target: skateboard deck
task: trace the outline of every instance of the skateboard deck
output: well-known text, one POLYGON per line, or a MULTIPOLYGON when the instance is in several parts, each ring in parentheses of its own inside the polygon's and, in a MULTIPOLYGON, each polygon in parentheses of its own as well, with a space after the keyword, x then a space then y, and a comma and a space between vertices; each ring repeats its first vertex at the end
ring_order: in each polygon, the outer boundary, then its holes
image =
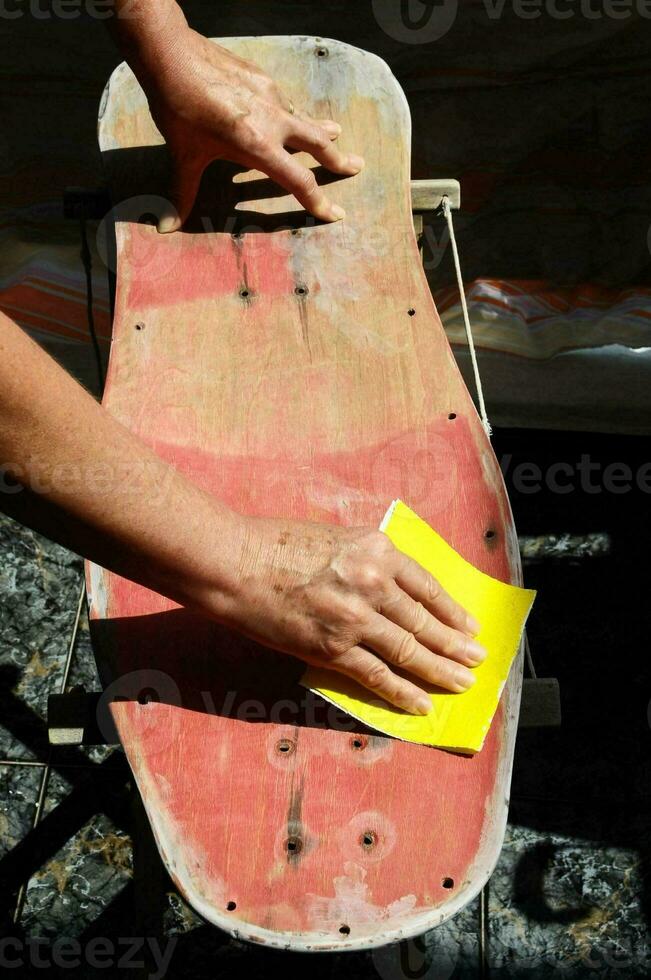
MULTIPOLYGON (((391 501, 399 496, 476 567, 504 581, 521 584, 517 541, 500 470, 449 347, 419 260, 410 203, 410 117, 405 97, 386 64, 374 55, 339 42, 307 37, 260 37, 219 41, 281 80, 293 103, 313 116, 334 118, 343 125, 342 148, 364 154, 367 168, 352 179, 317 173, 347 217, 332 225, 317 223, 274 183, 221 162, 207 170, 195 210, 182 232, 161 237, 146 216, 157 215, 166 184, 167 155, 139 85, 125 64, 114 71, 101 102, 99 133, 101 149, 114 192, 114 244, 107 250, 116 272, 113 338, 104 405, 167 461, 239 512, 354 525, 378 525, 391 501)), ((378 946, 422 933, 458 912, 482 888, 497 861, 505 827, 522 673, 522 653, 516 659, 482 752, 470 757, 379 736, 300 687, 303 663, 262 647, 92 564, 86 569, 92 630, 100 672, 112 698, 111 711, 166 867, 183 896, 206 920, 242 939, 294 950, 344 950, 378 946)))

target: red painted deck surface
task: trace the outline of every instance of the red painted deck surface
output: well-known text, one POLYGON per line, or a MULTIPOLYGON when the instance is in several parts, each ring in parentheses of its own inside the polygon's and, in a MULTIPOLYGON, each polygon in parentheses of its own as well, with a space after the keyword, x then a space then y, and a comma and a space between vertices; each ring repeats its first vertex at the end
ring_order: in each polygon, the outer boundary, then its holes
MULTIPOLYGON (((348 211, 344 223, 317 227, 284 198, 272 197, 268 182, 228 185, 216 173, 203 182, 218 189, 210 203, 210 228, 161 237, 151 226, 119 220, 116 313, 106 405, 166 459, 235 508, 248 513, 377 526, 391 500, 399 495, 477 567, 505 580, 520 581, 512 522, 499 469, 454 362, 420 267, 409 208, 409 119, 401 92, 382 61, 344 45, 303 38, 227 42, 282 78, 296 105, 343 122, 346 146, 366 155, 364 174, 329 184, 329 194, 348 211), (234 236, 235 222, 265 226, 234 236)), ((472 759, 373 735, 299 687, 300 662, 268 651, 111 574, 90 570, 92 617, 99 658, 125 702, 113 704, 114 716, 167 866, 189 901, 208 919, 249 939, 301 949, 362 947, 418 933, 458 910, 483 884, 500 852, 522 665, 516 664, 483 751, 472 759), (141 704, 136 698, 148 689, 157 701, 141 704)), ((129 72, 118 68, 101 125, 101 143, 115 173, 141 171, 158 138, 129 72)))

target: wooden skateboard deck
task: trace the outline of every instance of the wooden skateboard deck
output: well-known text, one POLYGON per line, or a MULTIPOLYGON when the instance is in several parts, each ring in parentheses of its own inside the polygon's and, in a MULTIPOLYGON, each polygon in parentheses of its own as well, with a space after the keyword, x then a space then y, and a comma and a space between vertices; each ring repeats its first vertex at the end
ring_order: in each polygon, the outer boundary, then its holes
MULTIPOLYGON (((104 405, 165 459, 239 512, 377 527, 390 501, 400 496, 472 563, 493 576, 520 585, 518 544, 500 470, 449 348, 419 260, 410 206, 410 116, 403 93, 384 61, 340 42, 303 37, 234 38, 219 42, 261 65, 305 111, 343 124, 342 148, 364 154, 367 168, 355 178, 328 178, 330 196, 347 210, 344 222, 319 225, 268 179, 231 179, 237 168, 217 163, 206 173, 195 212, 182 232, 162 237, 142 216, 157 212, 165 183, 166 152, 134 75, 122 64, 111 77, 100 112, 100 144, 114 188, 116 286, 113 339, 104 405)), ((167 869, 183 895, 205 919, 243 939, 299 951, 368 948, 422 933, 460 910, 483 887, 497 859, 503 838, 522 675, 522 655, 516 659, 483 751, 472 758, 378 736, 300 688, 301 662, 267 650, 98 567, 88 566, 92 630, 103 680, 111 685, 113 716, 167 869)))

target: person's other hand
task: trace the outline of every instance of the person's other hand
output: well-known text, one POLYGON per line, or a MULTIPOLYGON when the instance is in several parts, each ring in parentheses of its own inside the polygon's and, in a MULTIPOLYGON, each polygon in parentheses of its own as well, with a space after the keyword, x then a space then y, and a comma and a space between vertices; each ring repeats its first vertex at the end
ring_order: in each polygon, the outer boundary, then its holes
POLYGON ((376 530, 257 518, 244 518, 236 589, 223 619, 227 624, 263 644, 297 656, 308 663, 344 673, 390 703, 418 715, 431 711, 431 700, 422 687, 438 686, 452 692, 463 692, 475 682, 471 668, 485 659, 485 651, 472 637, 479 632, 479 624, 441 588, 437 581, 419 564, 398 550, 384 533, 376 530))
POLYGON ((361 157, 340 152, 334 144, 342 129, 334 120, 313 119, 294 106, 273 80, 254 64, 235 55, 185 26, 154 72, 140 74, 153 117, 170 150, 173 163, 172 201, 176 211, 159 219, 159 232, 171 232, 182 226, 194 203, 203 171, 215 159, 221 158, 264 173, 296 197, 302 206, 319 219, 330 222, 344 217, 343 209, 332 203, 317 182, 312 170, 300 163, 289 150, 306 151, 331 172, 354 176, 365 164, 361 157))

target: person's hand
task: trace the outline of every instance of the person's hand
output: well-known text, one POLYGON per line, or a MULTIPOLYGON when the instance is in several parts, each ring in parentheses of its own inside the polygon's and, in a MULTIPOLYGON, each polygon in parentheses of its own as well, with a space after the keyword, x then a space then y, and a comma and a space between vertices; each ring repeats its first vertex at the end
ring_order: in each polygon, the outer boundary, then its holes
POLYGON ((340 152, 334 143, 342 129, 334 120, 313 119, 301 111, 260 68, 208 40, 186 26, 158 63, 156 72, 139 72, 155 122, 168 145, 173 163, 172 202, 176 211, 159 219, 159 232, 171 232, 181 227, 193 206, 202 174, 209 163, 220 158, 263 172, 296 197, 302 206, 322 221, 337 221, 345 215, 343 209, 332 203, 317 182, 312 170, 297 161, 289 149, 306 151, 330 171, 344 175, 355 175, 365 164, 361 157, 340 152))
POLYGON ((224 619, 227 624, 263 644, 296 656, 310 664, 330 668, 352 677, 370 691, 394 705, 419 715, 431 710, 431 700, 422 688, 434 686, 461 693, 476 681, 471 669, 485 658, 485 650, 471 638, 479 632, 479 624, 452 599, 422 566, 396 549, 386 534, 370 528, 355 528, 257 518, 245 518, 236 590, 224 619), (413 680, 401 676, 407 672, 413 680))

